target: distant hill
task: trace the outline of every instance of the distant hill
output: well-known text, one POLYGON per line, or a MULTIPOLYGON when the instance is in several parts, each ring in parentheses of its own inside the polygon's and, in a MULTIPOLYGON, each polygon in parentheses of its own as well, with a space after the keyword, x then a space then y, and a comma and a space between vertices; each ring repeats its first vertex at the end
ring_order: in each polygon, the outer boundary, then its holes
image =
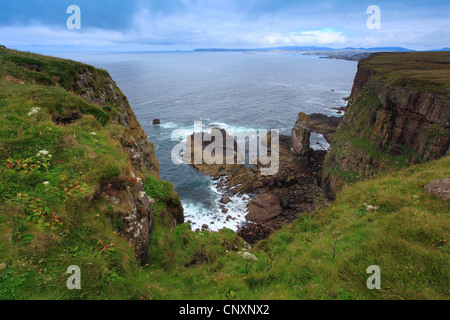
POLYGON ((428 51, 450 51, 450 47, 446 47, 439 49, 434 49, 428 51))
POLYGON ((285 46, 281 47, 255 48, 233 48, 235 49, 227 48, 199 48, 192 51, 199 52, 247 52, 252 51, 252 52, 283 51, 305 52, 330 51, 355 51, 362 52, 360 51, 371 52, 403 52, 416 51, 411 49, 400 47, 385 47, 363 48, 350 47, 342 48, 321 47, 313 46, 285 46))

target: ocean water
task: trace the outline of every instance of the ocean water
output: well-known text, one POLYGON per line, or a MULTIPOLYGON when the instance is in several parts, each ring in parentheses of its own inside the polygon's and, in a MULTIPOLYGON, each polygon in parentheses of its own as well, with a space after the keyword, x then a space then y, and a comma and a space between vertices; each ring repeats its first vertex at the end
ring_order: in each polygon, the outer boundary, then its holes
MULTIPOLYGON (((170 139, 175 129, 180 136, 186 137, 194 131, 194 121, 201 121, 204 128, 220 127, 229 130, 237 131, 251 129, 279 129, 281 134, 290 135, 299 112, 337 115, 329 108, 344 106, 343 98, 349 96, 358 63, 351 61, 335 60, 295 54, 269 53, 245 54, 241 53, 172 52, 168 53, 63 53, 54 55, 84 62, 107 70, 127 97, 140 123, 154 144, 159 161, 161 178, 172 182, 182 201, 185 211, 185 220, 191 222, 193 230, 207 223, 212 231, 225 227, 236 230, 239 224, 245 221, 246 206, 252 195, 236 195, 226 206, 220 203, 223 192, 211 178, 202 174, 187 164, 174 164, 171 158, 172 149, 180 142, 170 139), (161 119, 161 125, 152 125, 153 118, 161 119), (223 206, 229 210, 226 214, 222 213, 223 206)), ((311 134, 311 144, 316 149, 327 149, 328 145, 321 135, 311 134)))

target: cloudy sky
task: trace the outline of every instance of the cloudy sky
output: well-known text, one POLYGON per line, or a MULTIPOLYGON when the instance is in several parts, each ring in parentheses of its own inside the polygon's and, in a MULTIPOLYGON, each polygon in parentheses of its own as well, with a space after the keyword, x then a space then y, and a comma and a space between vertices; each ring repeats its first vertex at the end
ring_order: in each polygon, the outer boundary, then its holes
POLYGON ((197 48, 256 48, 282 46, 325 46, 337 48, 352 47, 400 46, 418 50, 450 47, 450 0, 415 1, 341 0, 336 1, 270 0, 103 0, 0 0, 0 44, 13 48, 38 51, 53 50, 84 51, 93 50, 117 51, 152 50, 189 50, 197 48), (70 15, 66 12, 69 5, 77 5, 81 10, 81 30, 68 30, 66 22, 70 15), (370 16, 366 9, 371 5, 377 5, 381 11, 381 29, 369 29, 365 23, 370 16))

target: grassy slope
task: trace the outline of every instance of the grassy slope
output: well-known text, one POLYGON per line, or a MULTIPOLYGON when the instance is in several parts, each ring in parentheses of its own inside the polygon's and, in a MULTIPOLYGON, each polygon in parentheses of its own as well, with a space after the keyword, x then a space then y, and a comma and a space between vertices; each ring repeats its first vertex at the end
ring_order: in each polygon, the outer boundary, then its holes
POLYGON ((114 214, 105 201, 91 199, 100 179, 122 174, 130 165, 128 157, 114 137, 122 128, 106 123, 108 115, 94 105, 87 104, 57 81, 60 76, 51 76, 53 83, 39 83, 27 70, 8 59, 8 55, 29 56, 45 63, 47 69, 56 73, 71 69, 57 59, 0 50, 0 71, 0 199, 0 299, 281 299, 449 299, 448 242, 450 205, 423 193, 422 188, 426 182, 450 175, 450 157, 401 170, 373 180, 357 183, 342 190, 333 205, 304 216, 255 246, 251 251, 259 260, 247 265, 237 252, 246 246, 230 229, 216 233, 193 233, 187 223, 173 228, 166 226, 163 216, 164 203, 176 202, 170 184, 151 178, 146 180, 147 193, 155 198, 156 227, 153 234, 151 255, 146 266, 138 267, 131 247, 119 233, 114 214), (74 124, 58 126, 50 119, 56 100, 62 110, 75 106, 82 108, 85 116, 74 124), (66 289, 66 267, 77 264, 82 270, 82 290, 66 289), (367 277, 366 268, 374 263, 381 268, 382 290, 368 290, 365 286, 367 277), (49 167, 39 166, 37 152, 46 149, 52 156, 49 167), (377 212, 366 212, 364 203, 381 206, 377 212), (27 116, 30 109, 37 106, 41 109, 37 115, 27 116), (74 188, 65 192, 70 184, 74 188), (338 235, 335 253, 333 248, 338 235))
MULTIPOLYGON (((372 180, 357 183, 342 190, 331 207, 318 210, 299 219, 255 246, 251 252, 258 257, 258 261, 252 262, 246 271, 244 260, 234 251, 216 253, 216 258, 209 263, 187 268, 176 261, 164 272, 157 263, 148 270, 159 290, 151 293, 154 298, 205 299, 227 299, 233 291, 235 298, 246 299, 448 299, 450 295, 449 289, 450 271, 448 267, 449 250, 448 241, 450 227, 449 220, 450 204, 422 192, 424 183, 450 175, 450 156, 440 160, 415 166, 372 180), (366 268, 371 265, 378 265, 381 269, 381 290, 370 290, 366 288, 366 268), (367 212, 365 203, 380 207, 376 212, 367 212), (335 252, 334 243, 338 236, 335 252)), ((182 255, 196 246, 194 239, 208 236, 208 234, 198 235, 184 230, 183 235, 172 235, 174 255, 182 255)), ((163 249, 156 247, 155 255, 163 249)), ((176 230, 181 233, 182 225, 176 230)))

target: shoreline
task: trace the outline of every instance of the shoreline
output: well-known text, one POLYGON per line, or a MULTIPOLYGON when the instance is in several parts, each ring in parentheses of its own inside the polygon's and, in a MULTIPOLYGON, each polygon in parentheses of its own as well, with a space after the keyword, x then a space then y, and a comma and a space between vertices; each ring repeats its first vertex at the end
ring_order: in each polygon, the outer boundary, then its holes
MULTIPOLYGON (((262 176, 260 172, 261 166, 257 164, 253 166, 237 165, 209 165, 203 164, 197 165, 190 163, 192 167, 213 179, 216 190, 222 194, 219 208, 224 208, 234 197, 247 199, 245 216, 234 217, 226 211, 222 211, 224 217, 227 221, 241 218, 241 222, 237 224, 235 233, 249 243, 254 243, 265 238, 286 224, 293 221, 302 214, 313 211, 318 207, 329 205, 329 199, 320 185, 321 179, 322 163, 326 155, 327 150, 315 150, 308 145, 306 154, 300 156, 296 154, 292 145, 291 136, 287 135, 279 135, 279 170, 274 176, 262 176)), ((321 114, 311 114, 311 131, 323 135, 324 140, 328 142, 331 135, 337 127, 340 117, 331 117, 321 114)), ((215 224, 213 217, 210 223, 203 223, 200 228, 191 224, 191 228, 195 231, 206 231, 215 232, 211 226, 215 224)), ((187 217, 187 222, 192 222, 187 217)))

